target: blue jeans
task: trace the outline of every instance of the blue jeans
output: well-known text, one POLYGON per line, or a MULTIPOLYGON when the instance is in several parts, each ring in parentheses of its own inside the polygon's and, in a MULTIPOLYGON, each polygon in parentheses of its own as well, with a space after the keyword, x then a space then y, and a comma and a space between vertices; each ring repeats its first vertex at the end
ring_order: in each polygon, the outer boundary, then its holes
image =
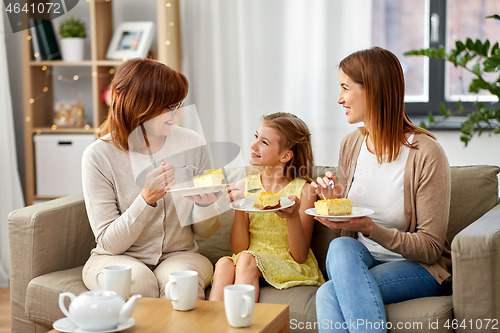
POLYGON ((319 332, 387 332, 387 323, 384 305, 422 297, 437 296, 443 295, 443 288, 426 269, 414 261, 404 260, 380 263, 373 257, 366 247, 354 238, 346 237, 340 237, 333 240, 330 244, 326 261, 328 281, 319 288, 316 295, 316 303, 317 319, 319 323, 319 332))

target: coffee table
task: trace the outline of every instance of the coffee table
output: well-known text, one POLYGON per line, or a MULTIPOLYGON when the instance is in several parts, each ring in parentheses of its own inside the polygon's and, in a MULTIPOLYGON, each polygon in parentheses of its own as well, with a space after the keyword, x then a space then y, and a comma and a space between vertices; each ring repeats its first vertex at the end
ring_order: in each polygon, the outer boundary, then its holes
MULTIPOLYGON (((251 324, 248 328, 234 328, 229 325, 226 318, 223 302, 207 301, 197 301, 194 310, 183 312, 174 310, 169 300, 153 298, 141 298, 137 300, 136 307, 132 316, 136 324, 132 327, 122 331, 123 333, 144 332, 152 333, 185 332, 222 333, 226 332, 243 333, 289 333, 289 305, 277 304, 256 303, 251 324)), ((57 333, 57 330, 53 329, 48 333, 57 333)))

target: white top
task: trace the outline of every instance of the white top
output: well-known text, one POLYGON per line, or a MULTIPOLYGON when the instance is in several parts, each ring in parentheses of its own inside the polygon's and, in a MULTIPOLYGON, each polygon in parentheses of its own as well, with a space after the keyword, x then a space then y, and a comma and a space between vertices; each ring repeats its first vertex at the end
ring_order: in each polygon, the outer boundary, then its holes
MULTIPOLYGON (((406 227, 406 221, 404 213, 404 172, 410 149, 404 145, 401 153, 396 160, 390 163, 383 162, 382 165, 378 163, 376 155, 371 153, 367 148, 365 139, 362 145, 357 162, 352 184, 347 197, 352 201, 355 207, 360 207, 372 209, 376 212, 370 216, 375 223, 388 228, 395 228, 400 231, 404 231, 406 227)), ((358 240, 365 245, 374 257, 380 262, 400 260, 404 259, 401 255, 388 250, 383 247, 379 244, 363 236, 362 233, 358 233, 358 240)), ((413 134, 407 139, 410 144, 413 140, 413 134)))

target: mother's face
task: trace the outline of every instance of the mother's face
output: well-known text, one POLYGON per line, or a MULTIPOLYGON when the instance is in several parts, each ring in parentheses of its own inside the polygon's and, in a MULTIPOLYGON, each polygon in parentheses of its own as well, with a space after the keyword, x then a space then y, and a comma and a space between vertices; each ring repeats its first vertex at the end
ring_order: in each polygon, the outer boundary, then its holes
POLYGON ((366 92, 364 88, 359 84, 355 82, 346 74, 341 70, 339 72, 339 82, 341 90, 337 102, 345 108, 345 112, 347 117, 347 121, 351 124, 362 122, 364 121, 366 112, 366 92))

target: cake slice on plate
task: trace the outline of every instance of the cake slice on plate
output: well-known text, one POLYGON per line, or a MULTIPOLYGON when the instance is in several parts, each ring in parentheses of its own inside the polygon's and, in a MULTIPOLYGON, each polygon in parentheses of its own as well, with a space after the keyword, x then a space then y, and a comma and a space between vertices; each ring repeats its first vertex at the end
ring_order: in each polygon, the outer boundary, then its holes
POLYGON ((205 170, 203 174, 193 177, 193 182, 195 187, 210 186, 217 185, 221 185, 224 179, 223 170, 221 169, 213 169, 209 170, 205 170))
POLYGON ((257 196, 255 201, 254 206, 255 207, 261 210, 263 210, 276 209, 281 207, 280 199, 280 195, 277 193, 269 192, 265 191, 267 192, 262 192, 257 196))
POLYGON ((346 198, 342 198, 338 199, 333 199, 319 200, 314 203, 316 210, 316 214, 320 215, 329 216, 348 215, 352 214, 352 210, 353 204, 351 200, 346 198))

